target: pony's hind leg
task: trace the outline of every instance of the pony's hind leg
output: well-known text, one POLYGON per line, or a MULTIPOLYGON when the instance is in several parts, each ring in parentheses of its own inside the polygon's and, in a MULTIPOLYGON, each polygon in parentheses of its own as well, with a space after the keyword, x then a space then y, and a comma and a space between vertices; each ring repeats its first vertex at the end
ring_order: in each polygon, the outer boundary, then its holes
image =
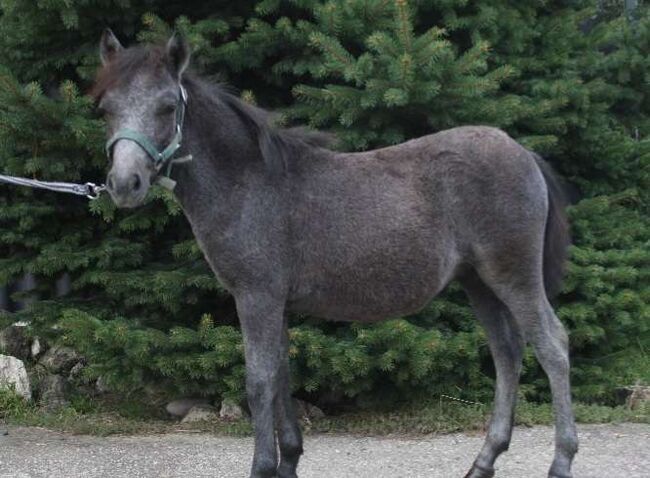
POLYGON ((572 478, 571 467, 574 456, 578 449, 578 441, 571 399, 570 380, 569 375, 570 371, 568 347, 568 336, 564 327, 555 314, 543 290, 534 296, 528 298, 524 296, 512 300, 510 307, 514 314, 521 323, 525 324, 527 338, 533 346, 537 358, 548 377, 552 393, 555 418, 555 424, 556 446, 554 460, 549 473, 549 478, 572 478))
POLYGON ((494 476, 494 464, 499 455, 508 449, 512 433, 518 385, 525 342, 515 321, 507 308, 474 272, 461 280, 477 318, 485 329, 496 370, 496 385, 494 407, 487 435, 484 444, 471 469, 465 478, 489 478, 494 476))
POLYGON ((572 405, 569 372, 568 336, 564 327, 555 314, 548 300, 541 280, 529 280, 521 278, 520 282, 515 286, 497 282, 492 286, 512 313, 524 334, 526 341, 532 344, 536 356, 549 379, 552 394, 555 419, 555 457, 549 472, 549 478, 572 478, 571 465, 578 448, 578 442, 572 405))

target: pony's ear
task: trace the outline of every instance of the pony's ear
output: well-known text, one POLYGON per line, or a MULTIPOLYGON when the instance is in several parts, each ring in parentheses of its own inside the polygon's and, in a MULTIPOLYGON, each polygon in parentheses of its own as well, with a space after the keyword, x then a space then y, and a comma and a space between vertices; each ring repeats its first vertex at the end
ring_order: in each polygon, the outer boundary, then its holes
POLYGON ((99 52, 100 50, 100 58, 103 65, 107 64, 109 62, 114 58, 115 54, 122 50, 123 47, 110 28, 104 30, 101 38, 99 52))
POLYGON ((191 54, 189 45, 183 36, 176 33, 174 33, 167 43, 166 52, 170 67, 173 73, 179 78, 188 66, 191 54))

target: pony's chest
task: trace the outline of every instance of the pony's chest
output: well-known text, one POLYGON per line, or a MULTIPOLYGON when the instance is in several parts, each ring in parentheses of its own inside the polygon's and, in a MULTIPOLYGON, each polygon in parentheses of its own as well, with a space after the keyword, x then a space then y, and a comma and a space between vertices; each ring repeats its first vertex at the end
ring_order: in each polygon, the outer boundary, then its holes
POLYGON ((235 295, 237 291, 253 288, 269 289, 273 288, 280 290, 285 288, 286 278, 284 263, 283 259, 284 255, 281 241, 268 235, 243 231, 238 228, 221 230, 211 229, 205 231, 198 228, 193 228, 194 235, 199 246, 217 279, 223 287, 235 295))

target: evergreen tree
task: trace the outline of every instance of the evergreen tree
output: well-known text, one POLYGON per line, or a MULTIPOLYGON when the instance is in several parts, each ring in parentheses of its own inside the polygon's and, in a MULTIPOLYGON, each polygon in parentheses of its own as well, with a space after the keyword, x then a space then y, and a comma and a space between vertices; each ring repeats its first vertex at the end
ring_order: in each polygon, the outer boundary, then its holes
MULTIPOLYGON (((572 184, 577 204, 571 208, 574 242, 565 289, 559 300, 558 314, 570 329, 575 393, 581 399, 611 400, 614 387, 648 376, 650 336, 650 171, 648 106, 650 23, 647 6, 640 6, 632 22, 616 2, 579 1, 393 0, 264 0, 253 2, 187 2, 87 0, 83 2, 51 1, 44 6, 21 0, 4 1, 0 20, 0 172, 53 180, 96 181, 105 174, 102 124, 85 92, 97 65, 97 40, 107 22, 127 41, 163 41, 174 28, 185 33, 194 47, 194 65, 200 72, 241 87, 247 99, 280 109, 284 123, 303 122, 338 133, 341 149, 365 149, 390 144, 457 125, 479 123, 501 127, 526 146, 548 157, 572 184)), ((171 194, 155 188, 142 209, 117 212, 106 196, 88 206, 77 198, 1 186, 0 191, 0 283, 12 283, 25 272, 37 274, 39 299, 29 308, 4 320, 29 319, 35 333, 73 345, 90 359, 89 375, 101 376, 113 387, 132 390, 153 382, 167 391, 240 397, 243 389, 243 351, 232 300, 213 278, 171 194), (57 298, 55 280, 66 272, 72 278, 72 293, 57 298)), ((328 324, 311 319, 291 322, 291 354, 296 388, 313 395, 333 390, 362 398, 392 392, 452 393, 486 401, 492 395, 491 368, 486 342, 458 285, 416 315, 371 326, 328 324)), ((526 357, 523 382, 530 397, 544 397, 547 381, 531 356, 526 357)))

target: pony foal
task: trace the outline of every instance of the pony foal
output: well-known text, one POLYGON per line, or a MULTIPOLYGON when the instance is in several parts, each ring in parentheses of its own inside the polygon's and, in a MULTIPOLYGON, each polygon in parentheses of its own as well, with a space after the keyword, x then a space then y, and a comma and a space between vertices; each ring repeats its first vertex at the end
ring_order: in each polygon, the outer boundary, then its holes
POLYGON ((105 31, 100 44, 101 67, 93 91, 107 119, 111 165, 106 184, 117 206, 134 207, 142 202, 150 186, 168 166, 174 155, 193 155, 193 161, 174 166, 175 193, 210 267, 235 298, 244 339, 247 372, 246 385, 255 431, 255 448, 250 478, 296 478, 303 440, 291 403, 288 368, 287 312, 300 312, 334 320, 374 321, 418 311, 454 278, 461 283, 488 338, 496 370, 495 406, 485 442, 466 478, 494 477, 494 461, 509 445, 524 345, 529 341, 550 380, 556 421, 556 447, 549 478, 569 478, 577 443, 570 393, 567 335, 547 299, 560 283, 568 236, 561 192, 546 164, 498 129, 476 126, 454 128, 393 146, 361 153, 339 153, 326 148, 322 137, 293 129, 276 129, 270 126, 266 113, 187 72, 190 54, 186 41, 174 35, 165 47, 140 46, 124 49, 110 31, 105 31))

